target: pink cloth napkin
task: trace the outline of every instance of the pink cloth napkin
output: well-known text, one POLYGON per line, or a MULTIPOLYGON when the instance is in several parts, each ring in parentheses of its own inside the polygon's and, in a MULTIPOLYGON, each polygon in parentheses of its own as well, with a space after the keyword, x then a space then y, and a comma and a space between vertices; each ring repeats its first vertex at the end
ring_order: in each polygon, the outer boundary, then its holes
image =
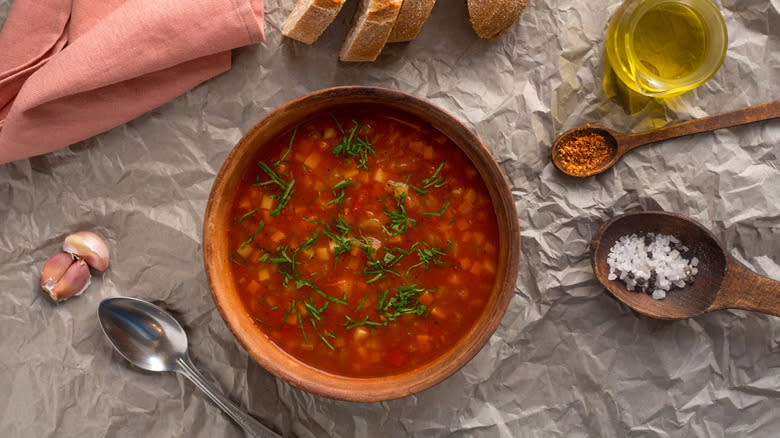
POLYGON ((231 49, 264 40, 263 0, 15 0, 0 34, 0 164, 56 150, 118 126, 172 99, 208 79, 228 70, 231 65, 231 49))

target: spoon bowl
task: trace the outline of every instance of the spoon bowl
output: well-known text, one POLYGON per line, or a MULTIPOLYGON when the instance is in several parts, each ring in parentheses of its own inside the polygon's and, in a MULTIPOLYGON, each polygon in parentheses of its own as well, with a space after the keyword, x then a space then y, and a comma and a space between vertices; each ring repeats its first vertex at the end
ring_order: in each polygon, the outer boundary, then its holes
POLYGON ((138 299, 113 298, 101 301, 98 311, 99 320, 105 334, 116 350, 127 360, 140 368, 150 371, 177 371, 177 359, 187 355, 187 339, 186 332, 172 316, 153 304, 138 299))
POLYGON ((682 319, 697 316, 710 311, 728 308, 736 308, 761 312, 780 316, 780 283, 754 273, 725 252, 714 236, 705 227, 684 216, 663 212, 642 212, 620 215, 606 222, 595 232, 591 244, 591 262, 596 277, 611 294, 634 310, 649 316, 661 319, 682 319), (606 260, 610 250, 621 236, 635 234, 645 234, 650 232, 674 236, 690 249, 690 255, 698 258, 699 262, 694 282, 681 289, 673 288, 662 301, 654 299, 648 294, 628 290, 625 283, 618 279, 608 280, 610 268, 606 260))
POLYGON ((98 318, 104 333, 114 348, 132 364, 149 371, 175 371, 185 376, 212 398, 212 400, 238 423, 248 435, 255 437, 278 437, 278 435, 241 410, 226 398, 202 376, 192 363, 188 353, 188 345, 186 333, 180 324, 168 313, 153 304, 139 299, 127 297, 116 297, 103 300, 98 307, 98 318))
POLYGON ((551 158, 554 165, 562 172, 571 176, 582 178, 598 174, 613 166, 623 155, 637 147, 673 138, 780 117, 780 99, 774 101, 719 114, 687 121, 634 134, 628 134, 620 133, 599 125, 587 125, 566 131, 555 140, 551 148, 551 158), (612 153, 609 157, 599 161, 586 169, 579 169, 575 171, 564 164, 561 153, 561 146, 574 138, 583 137, 589 134, 594 134, 601 137, 610 149, 612 153))

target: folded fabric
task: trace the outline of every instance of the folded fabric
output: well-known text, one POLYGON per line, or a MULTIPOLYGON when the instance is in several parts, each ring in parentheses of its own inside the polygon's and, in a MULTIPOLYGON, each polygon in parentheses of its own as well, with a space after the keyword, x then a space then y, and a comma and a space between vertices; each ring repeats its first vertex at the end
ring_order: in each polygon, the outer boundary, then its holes
POLYGON ((103 132, 128 121, 168 101, 210 78, 228 70, 231 65, 231 49, 259 42, 264 39, 263 0, 14 0, 0 35, 0 164, 53 151, 103 132))

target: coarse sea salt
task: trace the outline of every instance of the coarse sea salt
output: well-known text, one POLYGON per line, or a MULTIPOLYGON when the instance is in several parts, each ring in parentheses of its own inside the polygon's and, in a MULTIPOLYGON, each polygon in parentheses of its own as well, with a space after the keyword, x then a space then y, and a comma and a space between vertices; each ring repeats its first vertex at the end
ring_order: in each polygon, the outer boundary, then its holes
POLYGON ((608 279, 613 281, 619 279, 625 283, 628 290, 647 293, 655 299, 664 299, 672 287, 682 288, 694 281, 694 277, 698 272, 699 260, 695 257, 689 257, 689 249, 673 236, 654 233, 634 234, 621 236, 612 247, 607 257, 607 262, 610 268, 608 279))

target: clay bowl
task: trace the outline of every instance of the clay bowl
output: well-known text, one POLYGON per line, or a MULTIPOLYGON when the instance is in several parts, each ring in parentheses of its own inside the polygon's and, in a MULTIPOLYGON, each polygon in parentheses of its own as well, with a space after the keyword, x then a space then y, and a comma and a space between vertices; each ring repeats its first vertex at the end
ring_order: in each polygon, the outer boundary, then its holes
POLYGON ((433 386, 459 370, 483 347, 498 325, 512 296, 519 266, 520 244, 518 221, 511 192, 503 173, 487 149, 473 132, 449 114, 434 105, 408 94, 384 88, 351 86, 331 88, 313 92, 288 102, 267 115, 243 136, 227 157, 214 182, 208 201, 204 219, 203 248, 204 261, 210 289, 219 312, 238 341, 257 362, 271 373, 297 387, 326 397, 354 401, 379 401, 403 397, 433 386), (492 199, 498 222, 500 238, 498 276, 490 299, 482 315, 464 337, 440 357, 418 368, 405 373, 376 378, 349 378, 326 373, 296 360, 267 339, 244 308, 231 276, 227 233, 230 209, 239 179, 249 165, 254 165, 253 156, 264 143, 313 114, 348 104, 371 104, 405 112, 426 121, 453 140, 471 160, 483 178, 492 199))

